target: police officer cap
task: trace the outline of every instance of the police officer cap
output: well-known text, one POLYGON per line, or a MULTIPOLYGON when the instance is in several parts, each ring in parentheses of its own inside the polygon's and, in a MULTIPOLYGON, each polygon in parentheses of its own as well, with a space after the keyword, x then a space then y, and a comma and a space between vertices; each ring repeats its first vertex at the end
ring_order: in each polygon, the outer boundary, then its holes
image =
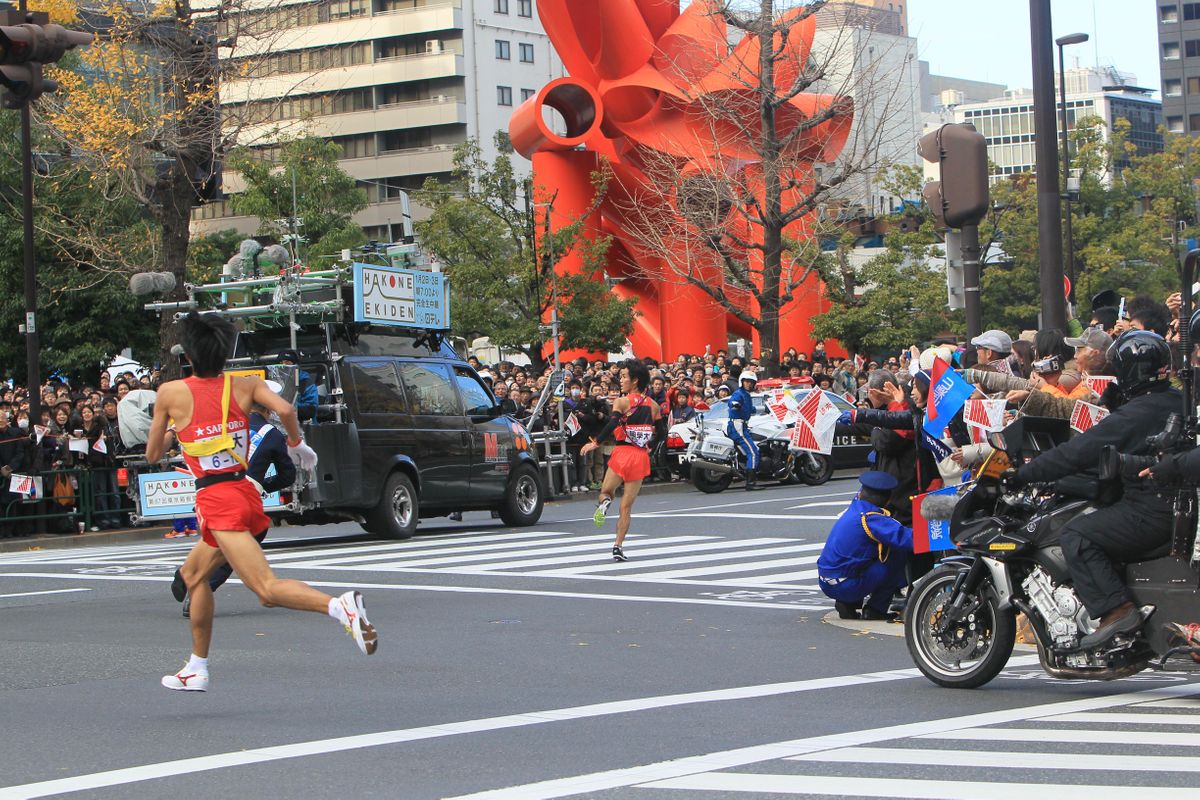
POLYGON ((892 492, 898 485, 898 479, 888 473, 873 470, 863 473, 859 479, 862 486, 868 489, 879 492, 892 492))
POLYGON ((745 381, 757 382, 757 376, 755 372, 748 370, 741 372, 739 379, 739 383, 745 381))

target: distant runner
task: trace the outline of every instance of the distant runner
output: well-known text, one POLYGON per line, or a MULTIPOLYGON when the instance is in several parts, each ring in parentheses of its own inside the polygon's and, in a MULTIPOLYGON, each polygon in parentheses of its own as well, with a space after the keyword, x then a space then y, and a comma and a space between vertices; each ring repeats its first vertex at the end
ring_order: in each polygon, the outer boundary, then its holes
POLYGON ((594 518, 597 527, 602 527, 610 504, 618 488, 624 484, 615 542, 612 552, 613 561, 627 561, 622 545, 631 524, 631 511, 641 486, 642 480, 650 474, 649 446, 654 433, 654 424, 662 417, 659 405, 643 394, 650 381, 648 368, 640 361, 630 359, 620 369, 620 386, 623 396, 613 400, 610 421, 604 429, 581 448, 581 455, 585 455, 600 446, 601 442, 612 434, 617 441, 609 460, 594 518))
POLYGON ((237 332, 231 322, 216 315, 191 313, 182 321, 182 345, 193 369, 193 377, 166 383, 158 391, 146 451, 147 461, 159 462, 168 448, 167 435, 174 435, 180 443, 186 464, 196 478, 196 511, 205 548, 194 548, 180 570, 191 599, 190 618, 194 652, 183 669, 162 679, 163 687, 181 691, 206 691, 209 685, 208 654, 211 638, 214 600, 208 577, 225 560, 265 607, 278 606, 327 614, 342 624, 363 654, 374 654, 378 643, 377 632, 367 619, 361 593, 351 590, 334 599, 300 581, 276 578, 253 534, 265 530, 271 521, 264 513, 259 489, 246 476, 251 431, 245 409, 256 404, 278 415, 288 435, 287 446, 291 459, 304 469, 316 466, 317 454, 303 442, 294 408, 267 387, 262 379, 250 376, 233 379, 223 371, 225 360, 232 352, 237 332))

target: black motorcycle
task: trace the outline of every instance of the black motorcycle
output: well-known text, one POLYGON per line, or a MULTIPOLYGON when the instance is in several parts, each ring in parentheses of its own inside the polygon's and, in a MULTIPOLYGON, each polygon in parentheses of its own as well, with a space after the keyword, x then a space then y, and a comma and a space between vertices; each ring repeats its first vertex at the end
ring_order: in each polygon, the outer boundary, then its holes
MULTIPOLYGON (((1121 496, 1122 457, 1110 451, 1102 461, 1097 478, 1076 475, 1048 484, 1012 488, 1003 478, 1004 470, 1065 441, 1070 431, 1065 420, 1023 417, 989 439, 995 451, 970 489, 957 500, 950 515, 950 534, 959 553, 944 559, 914 587, 907 602, 905 640, 915 664, 933 683, 952 688, 976 688, 993 679, 1006 665, 1015 644, 1017 611, 1026 615, 1036 639, 1041 665, 1048 674, 1063 679, 1115 680, 1147 669, 1200 671, 1200 633, 1194 623, 1200 622, 1200 550, 1196 541, 1194 489, 1178 493, 1176 534, 1168 548, 1125 566, 1125 580, 1147 623, 1137 633, 1118 636, 1092 649, 1082 649, 1080 639, 1097 628, 1073 589, 1059 540, 1064 525, 1081 514, 1098 513, 1121 496)), ((1182 428, 1176 414, 1170 424, 1182 428)))

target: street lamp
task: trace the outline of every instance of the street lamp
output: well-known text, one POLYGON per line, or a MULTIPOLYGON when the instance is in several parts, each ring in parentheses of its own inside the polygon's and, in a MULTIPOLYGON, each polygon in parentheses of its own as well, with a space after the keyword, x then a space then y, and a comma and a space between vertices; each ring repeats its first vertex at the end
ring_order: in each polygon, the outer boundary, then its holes
POLYGON ((1089 41, 1088 33, 1075 33, 1054 39, 1058 49, 1059 73, 1059 111, 1061 135, 1063 167, 1063 197, 1065 204, 1064 231, 1066 255, 1065 260, 1066 274, 1070 281, 1070 292, 1066 300, 1073 305, 1075 297, 1075 274, 1070 187, 1070 171, 1068 126, 1066 103, 1064 48, 1069 45, 1079 44, 1089 41))

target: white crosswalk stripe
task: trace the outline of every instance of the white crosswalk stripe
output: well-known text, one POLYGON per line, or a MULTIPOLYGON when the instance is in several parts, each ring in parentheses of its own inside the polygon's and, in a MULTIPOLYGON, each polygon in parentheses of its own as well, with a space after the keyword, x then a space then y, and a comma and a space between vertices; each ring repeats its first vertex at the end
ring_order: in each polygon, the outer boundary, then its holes
MULTIPOLYGON (((644 797, 702 796, 709 792, 722 792, 724 797, 772 795, 985 800, 1005 800, 1022 796, 1062 798, 1066 800, 1103 800, 1141 796, 1160 798, 1199 797, 1196 773, 1200 773, 1200 701, 1195 696, 1122 705, 1111 711, 1098 710, 1030 717, 1017 722, 947 729, 903 738, 844 745, 831 736, 831 746, 756 764, 760 769, 701 772, 638 784, 644 797), (796 763, 802 771, 784 768, 784 762, 796 763), (995 743, 992 748, 976 743, 995 743)), ((843 741, 852 742, 856 734, 848 734, 843 741)))
MULTIPOLYGON (((782 589, 802 589, 823 601, 816 586, 815 560, 822 544, 781 537, 730 539, 701 532, 684 535, 660 535, 630 534, 625 543, 630 562, 613 562, 609 555, 612 532, 580 533, 558 530, 508 532, 486 531, 428 535, 405 541, 281 546, 278 539, 267 550, 267 558, 276 570, 299 571, 448 573, 452 574, 616 581, 704 586, 782 589)), ((192 539, 130 546, 48 551, 0 556, 0 566, 56 565, 101 568, 178 566, 196 541, 192 539)))

